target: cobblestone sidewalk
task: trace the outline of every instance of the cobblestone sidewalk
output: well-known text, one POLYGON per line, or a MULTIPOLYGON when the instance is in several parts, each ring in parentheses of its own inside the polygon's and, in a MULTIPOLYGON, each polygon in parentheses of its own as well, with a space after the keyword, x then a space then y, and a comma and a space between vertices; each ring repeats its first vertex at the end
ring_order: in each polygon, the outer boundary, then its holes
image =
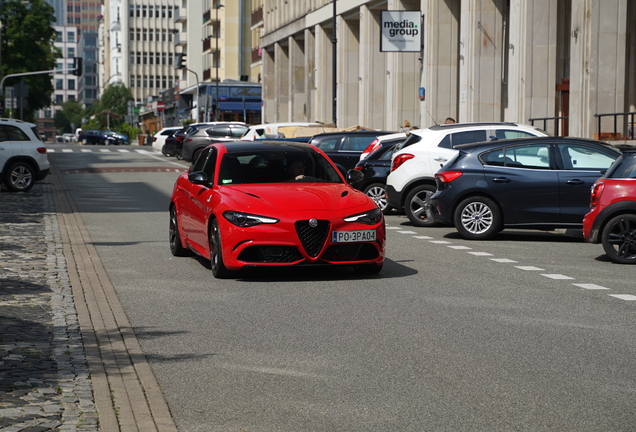
POLYGON ((39 182, 27 193, 10 193, 3 190, 0 194, 0 432, 89 431, 99 431, 92 385, 89 374, 61 242, 59 227, 50 184, 39 182))

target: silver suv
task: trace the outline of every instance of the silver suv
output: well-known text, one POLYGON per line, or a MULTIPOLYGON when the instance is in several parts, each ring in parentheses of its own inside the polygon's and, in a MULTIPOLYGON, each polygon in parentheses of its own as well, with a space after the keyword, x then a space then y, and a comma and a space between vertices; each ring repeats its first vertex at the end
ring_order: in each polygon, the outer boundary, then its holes
POLYGON ((50 170, 50 166, 47 156, 47 149, 44 143, 40 140, 36 125, 18 120, 1 118, 0 123, 0 177, 9 191, 16 192, 25 192, 31 189, 36 181, 41 180, 47 176, 50 170))

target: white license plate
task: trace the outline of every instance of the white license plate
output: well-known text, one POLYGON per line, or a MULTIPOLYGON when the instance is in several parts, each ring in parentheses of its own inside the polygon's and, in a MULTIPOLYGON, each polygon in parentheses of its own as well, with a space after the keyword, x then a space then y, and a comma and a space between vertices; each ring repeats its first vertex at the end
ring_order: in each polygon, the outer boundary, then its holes
POLYGON ((334 243, 357 242, 376 241, 376 230, 357 230, 355 231, 334 231, 332 235, 332 242, 334 243))

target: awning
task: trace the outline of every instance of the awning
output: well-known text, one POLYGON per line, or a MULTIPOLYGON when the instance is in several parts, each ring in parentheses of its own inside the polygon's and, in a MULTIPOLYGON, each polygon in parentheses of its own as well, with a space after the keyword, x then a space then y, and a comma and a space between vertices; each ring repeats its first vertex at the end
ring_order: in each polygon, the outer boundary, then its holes
POLYGON ((260 102, 245 102, 243 105, 243 102, 236 102, 220 101, 220 108, 219 106, 220 111, 242 112, 244 109, 248 111, 261 111, 262 106, 260 102))

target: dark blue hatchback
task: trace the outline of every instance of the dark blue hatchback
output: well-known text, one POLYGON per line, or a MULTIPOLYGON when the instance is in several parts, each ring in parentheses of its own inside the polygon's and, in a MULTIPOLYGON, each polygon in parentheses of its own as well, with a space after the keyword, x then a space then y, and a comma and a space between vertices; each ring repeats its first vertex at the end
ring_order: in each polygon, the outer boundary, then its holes
POLYGON ((459 151, 458 155, 446 164, 435 176, 438 190, 430 199, 437 211, 434 217, 436 221, 455 226, 459 233, 466 239, 489 239, 504 228, 512 227, 536 229, 581 228, 584 214, 589 210, 590 187, 620 154, 619 150, 605 143, 591 140, 574 138, 538 137, 469 144, 456 147, 459 151))

